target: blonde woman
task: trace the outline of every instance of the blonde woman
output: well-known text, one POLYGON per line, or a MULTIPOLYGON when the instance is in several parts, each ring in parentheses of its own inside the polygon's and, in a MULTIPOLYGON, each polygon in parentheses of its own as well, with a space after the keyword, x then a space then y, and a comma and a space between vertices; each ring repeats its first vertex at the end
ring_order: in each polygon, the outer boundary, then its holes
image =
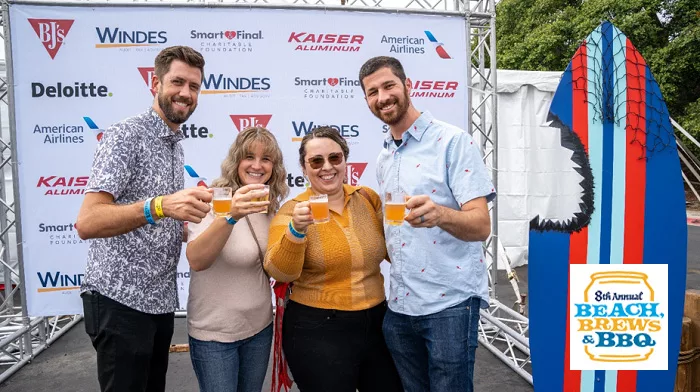
POLYGON ((262 265, 267 243, 270 221, 288 192, 282 154, 275 137, 264 127, 252 127, 240 133, 222 164, 221 176, 212 183, 211 187, 233 187, 234 194, 229 217, 214 217, 211 213, 198 224, 189 224, 187 255, 191 270, 188 304, 188 328, 191 360, 202 392, 261 391, 267 369, 273 333, 270 284, 262 265), (264 184, 269 185, 269 201, 259 202, 252 201, 263 189, 264 184))

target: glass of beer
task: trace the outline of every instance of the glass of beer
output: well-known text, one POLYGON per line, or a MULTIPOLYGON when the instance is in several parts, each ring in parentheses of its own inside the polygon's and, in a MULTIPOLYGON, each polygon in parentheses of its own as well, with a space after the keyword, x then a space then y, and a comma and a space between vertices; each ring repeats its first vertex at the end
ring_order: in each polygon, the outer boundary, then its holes
POLYGON ((330 216, 328 204, 328 196, 325 194, 321 194, 319 195, 311 195, 309 198, 311 214, 315 223, 325 223, 330 220, 330 216))
MULTIPOLYGON (((269 185, 264 185, 264 188, 261 190, 253 190, 252 192, 257 195, 251 199, 251 201, 256 202, 269 201, 269 192, 270 188, 269 185)), ((267 214, 268 210, 266 206, 266 209, 262 212, 261 213, 267 214)))
POLYGON ((232 187, 222 187, 220 188, 213 188, 213 198, 212 203, 213 207, 214 215, 218 217, 226 216, 230 214, 232 203, 232 187))
POLYGON ((406 205, 407 195, 401 191, 395 192, 385 192, 385 203, 384 207, 385 213, 385 223, 394 226, 399 226, 403 224, 406 213, 406 205))

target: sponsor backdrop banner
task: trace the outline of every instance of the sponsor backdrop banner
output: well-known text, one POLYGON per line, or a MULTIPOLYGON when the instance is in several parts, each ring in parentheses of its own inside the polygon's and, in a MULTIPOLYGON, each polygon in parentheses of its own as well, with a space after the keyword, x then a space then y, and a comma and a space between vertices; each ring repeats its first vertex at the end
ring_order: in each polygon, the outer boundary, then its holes
MULTIPOLYGON (((203 8, 115 7, 77 7, 10 5, 17 145, 25 282, 30 316, 83 313, 78 291, 84 273, 88 243, 78 237, 74 226, 96 147, 103 129, 113 123, 146 110, 154 101, 150 83, 155 55, 166 46, 187 45, 200 51, 207 62, 198 108, 183 127, 185 162, 208 182, 220 175, 220 164, 239 131, 251 125, 262 125, 273 131, 283 149, 292 197, 304 190, 305 181, 298 163, 299 139, 316 126, 330 125, 338 129, 350 144, 348 182, 376 188, 375 163, 388 129, 368 111, 358 79, 359 67, 371 56, 390 55, 401 59, 413 84, 413 101, 419 110, 429 110, 438 118, 466 128, 468 118, 466 106, 466 43, 464 19, 457 17, 339 11, 203 8)), ((178 271, 181 308, 185 308, 189 278, 188 262, 183 256, 178 271)), ((186 186, 195 186, 199 180, 186 174, 186 186)), ((387 277, 388 267, 383 265, 382 271, 387 277)))

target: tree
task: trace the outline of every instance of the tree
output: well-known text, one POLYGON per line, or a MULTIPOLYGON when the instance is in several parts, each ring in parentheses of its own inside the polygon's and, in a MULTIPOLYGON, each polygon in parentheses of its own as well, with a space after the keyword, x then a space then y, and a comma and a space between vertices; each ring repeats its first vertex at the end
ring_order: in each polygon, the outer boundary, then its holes
POLYGON ((507 69, 554 71, 563 71, 583 39, 604 20, 609 20, 626 34, 646 60, 666 99, 670 114, 675 119, 697 138, 700 134, 700 0, 501 0, 496 6, 496 23, 498 68, 507 69))

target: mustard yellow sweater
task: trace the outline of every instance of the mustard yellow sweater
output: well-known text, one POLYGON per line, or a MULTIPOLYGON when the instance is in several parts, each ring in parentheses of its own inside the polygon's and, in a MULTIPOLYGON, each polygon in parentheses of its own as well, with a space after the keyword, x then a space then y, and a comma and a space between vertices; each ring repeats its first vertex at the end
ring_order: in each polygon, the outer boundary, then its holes
POLYGON ((342 215, 330 210, 331 220, 327 223, 309 225, 304 243, 297 243, 289 239, 286 233, 295 205, 300 202, 307 201, 312 193, 310 189, 284 204, 273 219, 270 228, 267 253, 265 257, 264 268, 277 281, 294 282, 290 299, 301 304, 318 308, 344 310, 362 310, 375 306, 385 299, 383 278, 378 264, 387 256, 383 230, 381 200, 372 189, 364 187, 370 198, 361 195, 359 187, 344 185, 345 205, 342 215))

